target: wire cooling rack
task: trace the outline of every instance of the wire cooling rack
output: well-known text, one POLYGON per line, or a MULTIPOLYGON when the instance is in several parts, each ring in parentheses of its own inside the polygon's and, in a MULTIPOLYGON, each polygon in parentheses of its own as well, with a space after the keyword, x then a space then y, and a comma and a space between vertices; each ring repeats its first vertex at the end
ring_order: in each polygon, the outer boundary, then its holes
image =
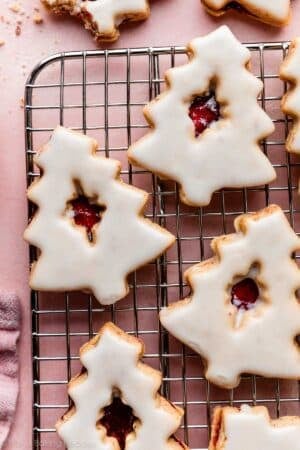
MULTIPOLYGON (((183 279, 183 271, 194 263, 211 256, 210 244, 212 237, 233 231, 233 221, 236 216, 247 211, 254 211, 270 203, 277 203, 284 209, 296 232, 300 232, 300 211, 297 190, 299 160, 285 152, 284 144, 290 123, 280 110, 280 100, 286 87, 278 78, 279 66, 288 49, 288 43, 247 44, 252 54, 252 72, 264 81, 265 87, 259 102, 275 122, 276 131, 262 146, 276 169, 277 179, 272 185, 248 189, 229 189, 215 193, 210 206, 201 209, 187 207, 179 202, 177 186, 171 182, 163 182, 147 172, 130 166, 126 159, 126 150, 130 144, 145 133, 147 126, 142 115, 142 107, 165 88, 163 76, 166 69, 187 62, 185 47, 170 47, 78 52, 58 54, 43 61, 35 68, 26 85, 25 111, 26 123, 26 148, 28 185, 39 175, 33 161, 34 153, 49 137, 53 129, 59 124, 83 131, 96 138, 100 144, 99 152, 122 161, 123 168, 122 175, 125 181, 147 190, 150 194, 147 216, 176 234, 177 242, 168 253, 131 276, 130 281, 131 288, 129 296, 112 307, 101 307, 91 296, 80 293, 51 294, 32 291, 32 325, 34 410, 33 449, 64 448, 55 432, 54 424, 69 406, 66 390, 68 380, 81 369, 78 359, 79 347, 95 333, 105 321, 112 320, 126 331, 142 338, 146 345, 145 362, 161 370, 163 374, 162 394, 185 409, 183 424, 177 435, 192 448, 208 447, 209 425, 213 408, 217 405, 249 403, 267 405, 273 417, 289 414, 300 414, 298 382, 267 380, 260 377, 244 376, 238 389, 227 391, 209 385, 203 376, 203 368, 199 357, 174 339, 159 326, 158 315, 160 308, 186 295, 188 291, 183 279)), ((30 247, 30 263, 36 260, 36 250, 30 247)), ((29 204, 29 219, 34 214, 34 206, 29 204)))

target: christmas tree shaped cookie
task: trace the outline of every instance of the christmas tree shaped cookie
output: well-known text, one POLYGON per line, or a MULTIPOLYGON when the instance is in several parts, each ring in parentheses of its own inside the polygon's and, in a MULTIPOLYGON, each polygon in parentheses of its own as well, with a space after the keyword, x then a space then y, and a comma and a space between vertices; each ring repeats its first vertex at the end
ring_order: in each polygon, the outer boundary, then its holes
POLYGON ((211 440, 210 441, 209 450, 252 450, 256 449, 263 450, 300 450, 300 417, 285 417, 275 420, 271 420, 267 408, 262 406, 252 407, 243 404, 240 410, 233 407, 216 408, 213 419, 211 440))
POLYGON ((291 87, 283 98, 282 103, 282 107, 283 111, 294 119, 294 123, 287 140, 286 147, 289 152, 300 154, 300 38, 296 38, 291 44, 289 52, 281 67, 280 75, 283 80, 291 84, 291 87))
POLYGON ((162 177, 177 181, 181 187, 180 193, 182 201, 191 205, 205 205, 209 203, 213 192, 220 188, 253 186, 267 183, 275 179, 275 173, 270 163, 259 147, 258 142, 273 132, 274 128, 271 120, 257 103, 257 97, 262 89, 262 83, 248 70, 250 52, 239 43, 227 27, 223 26, 210 34, 192 41, 188 48, 190 59, 189 64, 169 70, 166 75, 167 91, 146 106, 144 113, 152 128, 151 132, 130 147, 128 154, 131 162, 152 171, 162 177))
POLYGON ((147 0, 42 0, 46 7, 58 14, 67 12, 71 15, 77 17, 83 21, 86 29, 90 30, 97 41, 107 41, 111 42, 117 40, 120 34, 118 28, 121 23, 125 21, 135 21, 144 20, 148 18, 150 14, 150 9, 147 0))
POLYGON ((234 0, 236 1, 228 0, 201 0, 208 12, 215 16, 220 16, 224 14, 228 11, 237 11, 246 14, 250 17, 275 26, 283 26, 288 24, 290 17, 290 0, 234 0))
POLYGON ((300 379, 300 355, 297 337, 300 333, 300 306, 296 293, 300 286, 300 270, 291 255, 295 250, 300 249, 300 240, 290 226, 281 209, 275 204, 257 213, 242 215, 235 220, 236 233, 213 239, 212 246, 215 256, 211 259, 191 267, 184 275, 192 290, 190 297, 161 311, 160 318, 163 325, 169 332, 202 356, 205 362, 206 376, 208 380, 222 387, 231 388, 239 384, 241 372, 289 379, 300 379))
POLYGON ((97 142, 86 136, 58 126, 54 132, 50 141, 34 159, 42 172, 42 176, 29 187, 28 198, 38 206, 38 210, 25 232, 25 239, 41 251, 36 263, 32 266, 30 284, 33 289, 50 291, 89 290, 102 304, 112 304, 126 295, 128 291, 127 275, 139 267, 154 259, 163 252, 174 242, 174 238, 170 233, 143 217, 147 196, 146 192, 125 184, 120 179, 120 165, 118 161, 101 157, 96 155, 97 142))
POLYGON ((144 364, 140 360, 144 353, 144 348, 141 341, 128 335, 111 323, 107 323, 100 331, 98 335, 85 345, 80 352, 80 358, 85 370, 70 382, 68 391, 74 405, 57 424, 57 432, 63 440, 68 450, 82 449, 113 450, 188 450, 184 444, 176 439, 173 435, 179 427, 183 413, 181 409, 170 403, 157 392, 161 384, 162 378, 161 373, 144 364))

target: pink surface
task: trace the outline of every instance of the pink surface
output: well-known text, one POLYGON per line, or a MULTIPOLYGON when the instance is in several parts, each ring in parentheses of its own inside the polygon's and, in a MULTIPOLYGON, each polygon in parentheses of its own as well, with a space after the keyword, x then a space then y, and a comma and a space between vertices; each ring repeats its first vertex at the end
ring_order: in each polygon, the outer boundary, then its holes
MULTIPOLYGON (((26 77, 32 67, 41 59, 54 52, 68 50, 93 49, 95 45, 90 36, 76 21, 53 18, 43 11, 45 23, 40 26, 32 24, 32 19, 9 13, 7 6, 11 2, 1 0, 1 14, 10 18, 10 24, 0 23, 0 38, 7 42, 0 50, 0 74, 1 96, 0 121, 1 143, 0 164, 1 168, 0 187, 0 202, 2 206, 0 226, 0 246, 1 250, 0 269, 0 286, 17 292, 23 302, 23 329, 21 341, 21 392, 16 423, 6 449, 31 449, 31 352, 30 305, 27 282, 27 247, 21 239, 26 220, 24 149, 23 111, 18 104, 23 94, 23 88, 26 77), (23 20, 21 37, 15 36, 15 22, 19 19, 23 20)), ((221 20, 215 20, 205 14, 198 0, 152 0, 152 17, 146 22, 122 28, 121 39, 113 46, 124 47, 152 46, 167 44, 184 44, 197 35, 206 33, 222 23, 230 25, 239 38, 244 41, 278 41, 292 38, 299 31, 300 15, 300 0, 293 1, 293 20, 289 26, 281 30, 273 29, 268 26, 236 17, 227 17, 221 20)), ((30 15, 39 2, 35 0, 23 0, 24 8, 30 15)))

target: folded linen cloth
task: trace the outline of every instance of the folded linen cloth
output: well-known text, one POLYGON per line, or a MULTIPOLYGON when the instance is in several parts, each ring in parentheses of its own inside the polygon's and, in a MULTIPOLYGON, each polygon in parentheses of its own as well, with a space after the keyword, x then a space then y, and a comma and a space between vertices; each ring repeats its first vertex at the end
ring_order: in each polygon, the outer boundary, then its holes
POLYGON ((19 372, 19 368, 17 348, 17 344, 20 332, 21 313, 20 308, 20 303, 18 297, 14 294, 4 292, 0 292, 0 449, 2 448, 9 434, 13 420, 15 412, 19 389, 19 381, 18 376, 19 372))

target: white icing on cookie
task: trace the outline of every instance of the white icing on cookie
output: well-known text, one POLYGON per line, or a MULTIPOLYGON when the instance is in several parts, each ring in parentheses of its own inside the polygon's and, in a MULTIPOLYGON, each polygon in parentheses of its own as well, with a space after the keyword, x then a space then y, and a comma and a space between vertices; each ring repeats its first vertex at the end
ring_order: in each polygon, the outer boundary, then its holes
POLYGON ((35 158, 35 162, 43 171, 43 176, 29 188, 28 198, 40 208, 25 232, 25 239, 40 249, 41 253, 36 264, 32 267, 30 284, 33 289, 50 291, 83 290, 91 291, 102 304, 111 304, 124 297, 128 293, 127 275, 139 267, 154 259, 168 248, 174 241, 174 237, 167 231, 146 219, 142 215, 147 197, 146 192, 125 184, 119 179, 120 165, 119 161, 96 156, 97 142, 90 138, 59 126, 54 132, 49 142, 35 158), (84 193, 88 198, 97 199, 97 203, 106 207, 100 223, 96 225, 93 234, 94 240, 92 244, 88 241, 85 227, 75 225, 66 208, 69 201, 77 197, 74 180, 79 181, 84 193))
POLYGON ((300 450, 300 417, 283 417, 277 420, 271 420, 267 408, 261 406, 252 408, 244 404, 240 410, 231 407, 217 408, 214 415, 213 428, 213 435, 210 443, 209 450, 272 450, 300 450))
POLYGON ((127 18, 128 18, 141 20, 149 16, 149 8, 147 0, 98 0, 94 1, 83 1, 81 4, 81 11, 89 13, 91 17, 90 21, 96 25, 99 34, 104 35, 111 35, 118 31, 115 29, 127 18))
POLYGON ((128 154, 130 161, 134 164, 144 167, 165 178, 176 180, 181 186, 181 198, 183 202, 193 205, 205 205, 209 203, 213 192, 221 188, 254 186, 270 182, 276 177, 275 172, 267 158, 261 151, 257 142, 273 132, 274 126, 271 120, 257 103, 257 97, 262 89, 262 82, 252 75, 247 68, 250 58, 250 52, 236 40, 228 27, 224 26, 204 37, 196 39, 189 45, 190 62, 186 65, 169 70, 166 75, 169 89, 145 108, 145 116, 153 127, 152 131, 130 147, 128 154), (189 108, 193 97, 206 94, 210 90, 212 82, 216 82, 216 97, 221 106, 222 117, 196 138, 194 124, 189 116, 189 108))
POLYGON ((188 450, 186 446, 172 437, 180 425, 183 413, 181 409, 173 405, 157 393, 162 381, 161 373, 139 362, 144 352, 143 344, 137 339, 128 335, 111 323, 107 323, 100 331, 98 335, 83 347, 80 352, 80 359, 87 372, 70 381, 68 392, 74 402, 74 406, 62 419, 57 425, 57 432, 63 440, 68 450, 74 450, 80 448, 87 450, 120 450, 116 439, 107 436, 105 426, 96 424, 103 415, 103 409, 111 403, 114 391, 120 393, 121 400, 132 408, 134 415, 139 420, 134 425, 134 431, 127 436, 125 450, 188 450))
POLYGON ((125 20, 144 20, 149 16, 150 12, 149 5, 147 0, 60 0, 41 0, 45 5, 56 13, 67 12, 82 19, 85 24, 86 28, 91 30, 97 39, 102 40, 112 41, 116 40, 119 36, 118 26, 125 20))
POLYGON ((235 221, 236 233, 214 239, 211 246, 217 256, 192 267, 186 272, 185 276, 192 289, 192 293, 190 297, 161 311, 160 316, 161 322, 169 332, 202 356, 206 362, 206 376, 208 380, 222 387, 229 388, 238 386, 241 372, 289 379, 300 379, 300 355, 299 348, 295 341, 296 336, 300 333, 300 305, 295 294, 300 287, 300 271, 291 257, 293 251, 300 249, 300 240, 290 226, 281 209, 275 204, 257 213, 239 216, 235 221), (236 324, 238 309, 231 301, 231 288, 236 282, 236 276, 240 279, 249 277, 249 272, 254 265, 259 268, 257 275, 250 272, 259 287, 259 302, 252 308, 246 311, 240 323, 236 324))
POLYGON ((294 124, 287 139, 286 147, 288 151, 300 154, 300 37, 294 40, 291 44, 289 52, 280 69, 280 77, 285 81, 291 83, 291 86, 287 93, 283 98, 282 103, 282 108, 285 113, 291 115, 294 119, 294 124))
POLYGON ((202 2, 207 8, 210 13, 217 15, 219 15, 225 12, 227 8, 233 7, 242 7, 247 12, 254 17, 270 24, 282 26, 288 23, 290 15, 290 0, 234 0, 236 1, 228 0, 202 0, 202 2))

